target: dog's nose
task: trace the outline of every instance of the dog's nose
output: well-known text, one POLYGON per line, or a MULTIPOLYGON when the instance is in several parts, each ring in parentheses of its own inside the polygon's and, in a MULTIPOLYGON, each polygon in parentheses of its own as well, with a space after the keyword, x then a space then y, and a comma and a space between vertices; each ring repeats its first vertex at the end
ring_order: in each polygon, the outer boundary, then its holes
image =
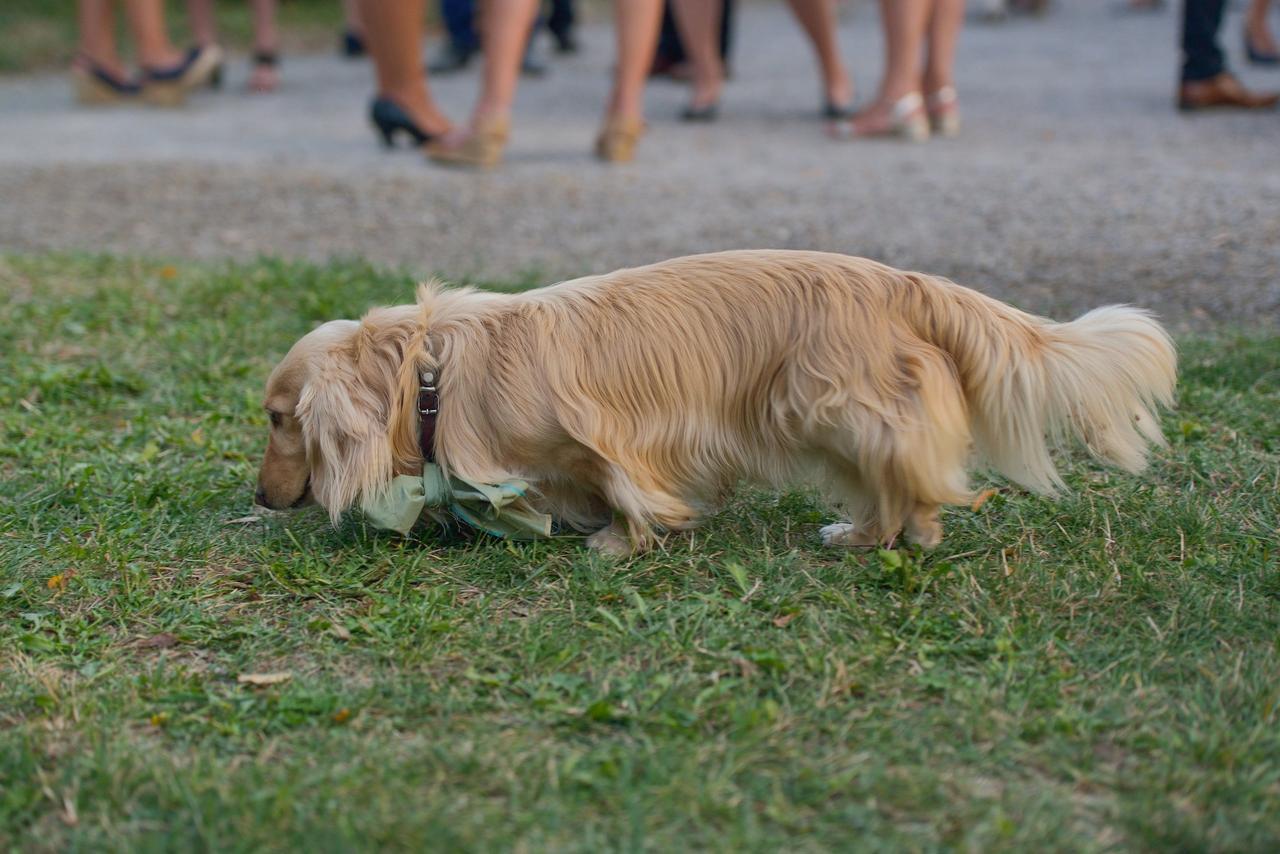
POLYGON ((268 507, 265 490, 260 487, 256 491, 254 500, 256 504, 264 507, 268 507))

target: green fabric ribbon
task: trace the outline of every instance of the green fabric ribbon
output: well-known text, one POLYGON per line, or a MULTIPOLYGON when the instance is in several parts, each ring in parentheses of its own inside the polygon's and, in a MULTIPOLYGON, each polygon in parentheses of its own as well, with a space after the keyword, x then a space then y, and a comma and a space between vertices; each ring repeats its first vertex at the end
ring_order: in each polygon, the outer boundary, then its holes
POLYGON ((422 476, 401 475, 394 478, 388 489, 363 508, 372 525, 406 535, 424 512, 445 525, 451 518, 493 536, 526 539, 551 536, 552 518, 536 511, 526 497, 528 485, 524 480, 512 479, 498 484, 478 483, 451 474, 447 479, 437 463, 424 463, 422 476))

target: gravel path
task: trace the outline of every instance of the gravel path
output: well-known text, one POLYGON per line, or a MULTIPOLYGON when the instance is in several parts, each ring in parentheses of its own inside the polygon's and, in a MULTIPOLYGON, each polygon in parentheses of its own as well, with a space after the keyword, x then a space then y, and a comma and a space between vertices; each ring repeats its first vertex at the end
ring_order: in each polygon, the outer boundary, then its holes
MULTIPOLYGON (((261 98, 240 94, 245 63, 237 62, 229 94, 201 94, 183 111, 75 109, 61 76, 0 80, 0 251, 85 249, 207 259, 268 254, 314 259, 356 255, 454 278, 527 274, 549 279, 713 249, 768 246, 838 250, 949 276, 1036 311, 1066 315, 1109 300, 1152 306, 1179 329, 1227 322, 1280 329, 1280 114, 1181 116, 1171 109, 1176 63, 1174 9, 1151 15, 1116 15, 1112 1, 1071 0, 1046 20, 968 27, 961 41, 959 81, 967 126, 961 139, 914 146, 890 141, 838 143, 826 139, 816 118, 817 87, 808 50, 784 8, 750 5, 742 16, 734 71, 718 124, 693 128, 673 120, 686 94, 676 85, 656 81, 648 93, 652 126, 634 165, 606 168, 588 156, 612 61, 609 29, 588 27, 585 52, 521 87, 508 163, 492 175, 460 173, 434 167, 410 151, 382 152, 362 117, 372 80, 366 65, 328 57, 288 58, 281 92, 261 98)), ((843 22, 841 37, 864 96, 877 81, 880 50, 876 17, 861 6, 843 22)), ((437 81, 438 94, 452 116, 464 117, 478 79, 471 73, 437 81)), ((1280 87, 1280 72, 1251 71, 1233 54, 1233 63, 1251 85, 1280 87)), ((1224 26, 1224 42, 1238 51, 1240 18, 1233 13, 1224 26)))

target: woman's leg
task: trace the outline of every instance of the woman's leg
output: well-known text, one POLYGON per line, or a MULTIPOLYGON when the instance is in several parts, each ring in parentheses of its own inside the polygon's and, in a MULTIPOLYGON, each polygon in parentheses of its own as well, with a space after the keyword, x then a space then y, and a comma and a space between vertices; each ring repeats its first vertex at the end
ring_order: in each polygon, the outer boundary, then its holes
POLYGON ((253 49, 255 60, 249 84, 250 89, 257 92, 269 92, 275 89, 279 82, 278 69, 276 65, 279 49, 279 35, 277 25, 277 0, 252 0, 253 32, 254 36, 253 49), (271 62, 259 62, 258 58, 272 58, 271 62))
POLYGON ((489 0, 484 6, 481 24, 481 38, 484 54, 481 92, 472 114, 471 127, 473 131, 495 122, 504 122, 509 118, 517 87, 522 57, 538 10, 538 0, 489 0))
MULTIPOLYGON (((819 62, 824 95, 829 104, 839 107, 846 107, 853 103, 854 91, 850 78, 841 58, 837 35, 837 20, 835 0, 790 0, 794 13, 812 43, 819 62)), ((886 0, 887 5, 893 5, 896 0, 886 0)))
POLYGON ((163 0, 125 0, 125 7, 139 62, 145 68, 154 69, 173 68, 184 61, 184 54, 173 46, 169 38, 165 24, 163 0))
POLYGON ((1270 0, 1251 0, 1247 10, 1244 31, 1244 36, 1246 43, 1253 51, 1265 54, 1273 54, 1280 52, 1280 48, 1270 28, 1268 18, 1269 8, 1271 4, 1270 0))
POLYGON ((344 16, 344 25, 347 32, 363 38, 365 28, 361 12, 361 5, 360 0, 342 0, 342 4, 344 16))
POLYGON ((114 0, 79 0, 77 7, 78 27, 78 49, 82 57, 119 80, 125 79, 124 67, 119 57, 114 36, 114 0))
POLYGON ((212 45, 218 42, 216 23, 214 11, 214 0, 188 0, 186 4, 189 24, 193 40, 198 46, 212 45))
POLYGON ((617 46, 617 57, 613 87, 607 108, 607 117, 638 123, 643 121, 643 95, 648 72, 653 60, 662 17, 662 0, 616 0, 614 5, 617 46))
POLYGON ((954 84, 954 61, 959 34, 963 24, 965 9, 965 0, 933 0, 932 14, 928 24, 928 54, 923 79, 923 88, 926 93, 935 93, 954 84))
POLYGON ((858 113, 852 126, 856 135, 874 135, 892 129, 896 120, 900 121, 903 117, 894 115, 895 107, 911 94, 920 92, 922 85, 921 64, 924 39, 935 0, 880 0, 886 55, 885 72, 876 101, 858 113))
POLYGON ((724 6, 722 0, 672 0, 671 6, 679 31, 680 38, 691 64, 693 89, 690 108, 694 110, 703 109, 718 102, 724 79, 724 69, 718 43, 724 6))
POLYGON ((421 38, 425 22, 425 0, 361 0, 360 16, 365 28, 365 35, 374 66, 379 96, 389 98, 408 113, 421 130, 432 135, 446 132, 451 124, 431 97, 421 60, 421 38))

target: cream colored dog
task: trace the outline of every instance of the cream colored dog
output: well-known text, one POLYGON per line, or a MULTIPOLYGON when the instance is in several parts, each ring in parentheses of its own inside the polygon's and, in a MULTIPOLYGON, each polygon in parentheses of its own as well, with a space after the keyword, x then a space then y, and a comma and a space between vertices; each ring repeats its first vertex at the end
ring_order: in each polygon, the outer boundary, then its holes
POLYGON ((1155 411, 1172 400, 1177 366, 1173 344, 1161 326, 1141 309, 1116 306, 1097 309, 1070 323, 1052 323, 940 278, 893 269, 868 260, 818 252, 738 251, 687 257, 512 295, 423 285, 416 305, 372 309, 361 321, 331 321, 301 339, 271 374, 265 402, 274 424, 259 481, 258 502, 277 509, 315 498, 336 520, 348 508, 379 493, 395 474, 421 472, 416 404, 420 370, 436 372, 441 400, 435 447, 441 466, 471 480, 496 482, 515 477, 530 481, 548 512, 585 531, 592 547, 623 553, 651 546, 658 532, 689 528, 743 479, 769 484, 818 483, 842 506, 849 519, 821 530, 829 545, 867 545, 889 541, 901 531, 925 547, 941 541, 938 507, 971 500, 965 469, 978 461, 1037 493, 1051 493, 1062 484, 1048 451, 1072 433, 1096 456, 1133 472, 1143 468, 1148 443, 1164 443, 1155 411))

